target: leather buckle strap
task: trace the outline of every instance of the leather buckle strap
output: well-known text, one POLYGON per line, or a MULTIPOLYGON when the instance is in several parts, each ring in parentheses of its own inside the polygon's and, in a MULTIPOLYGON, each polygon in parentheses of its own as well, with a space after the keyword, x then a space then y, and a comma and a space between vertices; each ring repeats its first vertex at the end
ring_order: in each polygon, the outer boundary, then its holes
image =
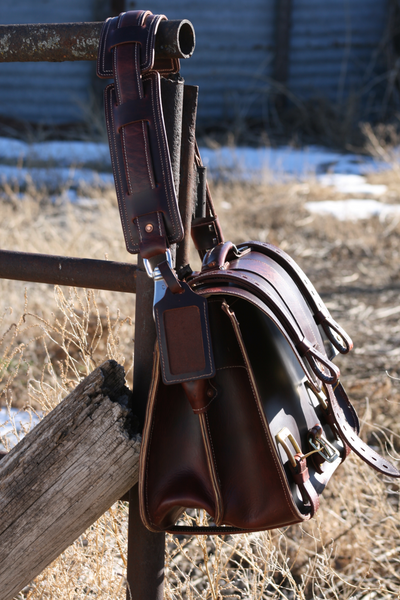
POLYGON ((165 252, 168 245, 183 240, 183 229, 173 180, 170 156, 166 136, 160 89, 160 72, 169 73, 179 71, 179 61, 174 59, 155 62, 155 38, 159 23, 167 18, 162 15, 154 15, 149 11, 129 11, 106 21, 102 30, 99 47, 97 73, 99 77, 114 78, 115 83, 108 86, 105 91, 105 112, 110 151, 120 214, 127 250, 132 253, 139 253, 146 259, 165 252))

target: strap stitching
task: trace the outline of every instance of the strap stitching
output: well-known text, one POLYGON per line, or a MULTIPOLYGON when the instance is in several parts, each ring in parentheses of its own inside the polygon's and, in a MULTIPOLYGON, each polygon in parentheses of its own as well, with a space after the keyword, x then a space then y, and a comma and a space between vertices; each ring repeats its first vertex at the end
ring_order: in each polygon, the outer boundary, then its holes
POLYGON ((126 148, 125 128, 124 126, 121 130, 121 134, 122 147, 125 159, 126 166, 125 170, 127 175, 128 187, 128 191, 129 195, 133 195, 133 190, 131 181, 130 176, 130 170, 129 165, 126 148))
MULTIPOLYGON (((162 153, 158 129, 159 129, 160 123, 163 123, 163 114, 159 102, 159 94, 154 92, 153 81, 154 76, 158 85, 160 81, 160 77, 156 71, 153 76, 149 78, 151 85, 151 90, 152 108, 157 141, 160 155, 160 159, 163 176, 163 178, 167 183, 171 197, 174 197, 174 188, 172 187, 171 172, 169 168, 164 171, 164 159, 168 165, 168 156, 166 145, 165 136, 161 134, 161 140, 163 144, 164 154, 162 153), (156 119, 155 106, 156 105, 159 118, 158 120, 156 119), (156 101, 154 104, 154 96, 156 101)), ((166 193, 166 197, 169 211, 171 214, 171 208, 170 197, 168 193, 166 193)), ((175 202, 172 202, 172 210, 176 220, 177 216, 175 202)), ((171 222, 173 233, 176 231, 174 218, 171 222)), ((160 86, 156 85, 157 91, 160 86)))
MULTIPOLYGON (((117 168, 119 177, 117 178, 114 176, 117 181, 121 181, 121 173, 118 156, 115 133, 114 117, 112 107, 112 93, 115 87, 111 85, 105 90, 106 94, 106 102, 108 99, 108 106, 109 110, 106 110, 106 121, 109 139, 113 141, 115 161, 117 168), (109 120, 109 113, 111 114, 111 118, 113 122, 111 127, 109 120), (108 98, 107 97, 107 90, 109 91, 108 98)), ((119 202, 118 203, 122 226, 125 238, 129 242, 129 238, 134 247, 135 246, 130 229, 127 229, 126 225, 128 224, 128 216, 126 210, 125 202, 123 200, 119 184, 116 188, 119 202), (125 219, 123 218, 125 213, 125 219)), ((115 171, 114 162, 113 160, 113 171, 115 171)))
MULTIPOLYGON (((210 365, 210 367, 212 362, 211 357, 211 350, 208 329, 207 325, 207 321, 206 302, 203 306, 204 315, 205 319, 205 327, 207 339, 208 350, 208 354, 210 365)), ((159 310, 155 308, 155 316, 157 321, 158 337, 161 341, 161 331, 159 315, 159 310)), ((160 351, 162 366, 162 371, 165 379, 167 379, 166 374, 163 353, 160 347, 160 351)), ((172 381, 175 383, 181 383, 193 380, 193 377, 184 378, 179 379, 172 381)), ((203 374, 201 378, 212 375, 211 369, 208 373, 203 374)))
POLYGON ((147 166, 150 183, 152 189, 156 188, 155 187, 155 184, 153 176, 152 171, 150 168, 149 156, 148 155, 147 134, 145 129, 145 125, 143 120, 142 123, 142 130, 144 143, 145 151, 145 155, 147 166))

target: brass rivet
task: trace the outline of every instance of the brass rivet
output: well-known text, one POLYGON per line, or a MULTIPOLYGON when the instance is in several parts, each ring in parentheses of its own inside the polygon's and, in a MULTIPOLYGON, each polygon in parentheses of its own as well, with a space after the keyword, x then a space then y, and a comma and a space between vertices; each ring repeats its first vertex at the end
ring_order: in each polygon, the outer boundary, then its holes
POLYGON ((145 226, 145 230, 147 233, 151 233, 153 231, 154 227, 151 223, 150 223, 145 226))
POLYGON ((214 394, 213 390, 212 389, 208 389, 210 390, 207 390, 207 396, 211 398, 214 394))

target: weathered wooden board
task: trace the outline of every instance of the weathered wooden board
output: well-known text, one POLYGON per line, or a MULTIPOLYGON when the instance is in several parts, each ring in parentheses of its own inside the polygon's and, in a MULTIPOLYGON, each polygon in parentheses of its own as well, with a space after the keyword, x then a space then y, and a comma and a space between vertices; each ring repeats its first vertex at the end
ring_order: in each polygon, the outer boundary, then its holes
POLYGON ((137 483, 140 445, 140 436, 136 434, 135 420, 128 406, 130 391, 124 386, 124 369, 114 361, 107 361, 93 372, 29 433, 0 463, 0 600, 11 600, 24 586, 28 584, 116 501, 137 483))

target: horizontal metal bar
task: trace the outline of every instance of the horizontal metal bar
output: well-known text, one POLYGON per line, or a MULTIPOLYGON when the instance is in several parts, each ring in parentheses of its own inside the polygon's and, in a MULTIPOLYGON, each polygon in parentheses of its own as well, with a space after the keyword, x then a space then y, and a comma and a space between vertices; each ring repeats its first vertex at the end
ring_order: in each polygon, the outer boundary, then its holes
MULTIPOLYGON (((85 22, 81 23, 31 24, 22 24, 0 25, 0 62, 18 62, 45 61, 54 62, 88 60, 96 60, 101 30, 104 22, 85 22)), ((181 20, 161 21, 157 32, 155 49, 157 58, 188 58, 192 55, 195 45, 195 34, 193 26, 187 19, 181 20)))
POLYGON ((0 250, 0 278, 7 279, 94 289, 98 289, 130 293, 136 293, 136 278, 138 267, 133 264, 108 261, 30 253, 0 250))

